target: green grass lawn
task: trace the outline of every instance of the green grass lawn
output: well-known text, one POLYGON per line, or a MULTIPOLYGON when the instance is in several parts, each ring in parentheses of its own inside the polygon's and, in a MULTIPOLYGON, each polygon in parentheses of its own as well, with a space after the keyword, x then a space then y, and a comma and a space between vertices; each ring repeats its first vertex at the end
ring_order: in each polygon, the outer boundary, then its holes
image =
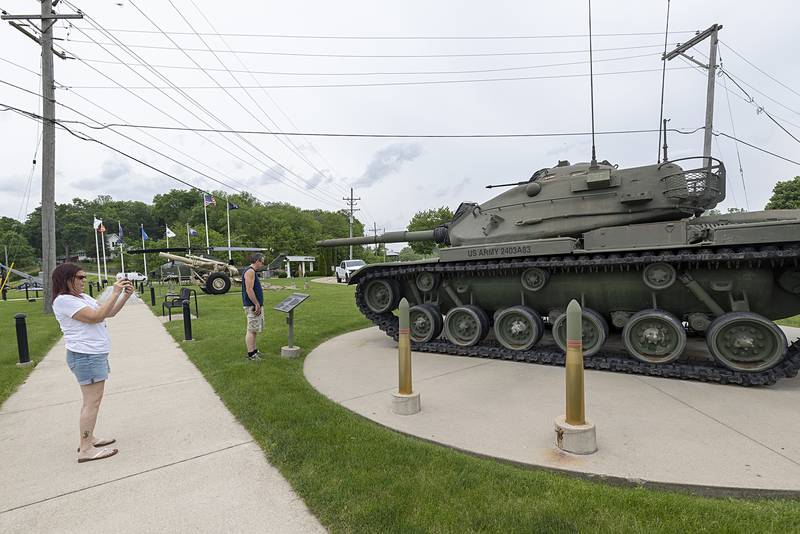
MULTIPOLYGON (((277 355, 288 338, 284 315, 271 308, 291 292, 275 290, 266 292, 266 333, 258 342, 266 360, 256 363, 244 361, 244 320, 239 293, 200 298, 200 318, 192 323, 195 340, 181 345, 226 404, 259 443, 270 462, 278 468, 320 521, 333 532, 776 532, 800 531, 800 503, 795 501, 712 499, 670 492, 609 485, 483 459, 401 435, 365 419, 326 399, 307 383, 302 372, 303 359, 285 360, 277 355)), ((312 294, 296 311, 296 341, 304 355, 327 338, 368 325, 353 304, 353 287, 312 283, 305 292, 300 281, 297 291, 312 294)), ((184 338, 181 321, 165 325, 176 340, 184 338)))
MULTIPOLYGON (((42 312, 42 304, 40 300, 32 303, 25 301, 12 301, 0 302, 0 359, 0 404, 6 400, 27 377, 34 367, 17 368, 15 364, 19 361, 14 316, 19 313, 26 313, 27 332, 29 343, 29 351, 31 360, 38 363, 60 336, 59 327, 53 315, 45 316, 42 312)), ((9 292, 9 298, 15 298, 18 292, 9 292)))
POLYGON ((800 328, 800 315, 776 321, 777 324, 784 326, 796 327, 800 328))

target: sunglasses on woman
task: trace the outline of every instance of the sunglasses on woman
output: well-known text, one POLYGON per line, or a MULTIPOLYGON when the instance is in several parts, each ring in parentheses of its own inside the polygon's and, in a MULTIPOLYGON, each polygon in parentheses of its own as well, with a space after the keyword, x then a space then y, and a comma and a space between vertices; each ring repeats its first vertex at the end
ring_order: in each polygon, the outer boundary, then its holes
POLYGON ((76 275, 75 278, 82 280, 86 279, 88 277, 85 275, 76 275))

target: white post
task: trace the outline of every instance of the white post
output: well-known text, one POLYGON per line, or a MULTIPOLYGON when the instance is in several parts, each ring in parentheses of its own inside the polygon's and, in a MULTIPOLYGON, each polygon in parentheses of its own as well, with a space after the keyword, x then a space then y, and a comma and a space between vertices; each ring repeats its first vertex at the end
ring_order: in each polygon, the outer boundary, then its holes
POLYGON ((168 234, 169 230, 165 223, 165 229, 166 243, 166 247, 169 248, 169 236, 168 234))
POLYGON ((287 278, 291 278, 291 267, 290 262, 287 257, 286 264, 286 266, 287 278))
POLYGON ((103 258, 103 262, 104 278, 107 282, 108 278, 107 266, 106 255, 106 249, 105 232, 101 233, 101 240, 103 244, 102 252, 103 258))
MULTIPOLYGON (((143 250, 146 250, 146 246, 144 237, 143 224, 140 224, 140 231, 142 242, 143 250)), ((148 271, 146 259, 146 253, 143 253, 144 270, 143 274, 147 275, 148 271)))
POLYGON ((231 248, 230 225, 230 217, 229 213, 230 209, 230 202, 226 199, 226 209, 227 231, 228 257, 229 261, 232 259, 231 248))
POLYGON ((190 233, 190 229, 188 221, 186 224, 187 240, 187 248, 191 249, 190 233))
POLYGON ((207 217, 207 207, 204 200, 204 209, 205 231, 206 235, 207 253, 211 252, 210 251, 209 238, 209 233, 207 217))
POLYGON ((123 244, 121 239, 120 242, 120 249, 121 267, 123 275, 124 276, 126 272, 125 270, 124 263, 124 259, 123 244))
POLYGON ((98 228, 95 228, 94 231, 95 235, 96 255, 97 268, 97 272, 98 282, 100 279, 101 274, 100 267, 100 255, 98 241, 98 228))

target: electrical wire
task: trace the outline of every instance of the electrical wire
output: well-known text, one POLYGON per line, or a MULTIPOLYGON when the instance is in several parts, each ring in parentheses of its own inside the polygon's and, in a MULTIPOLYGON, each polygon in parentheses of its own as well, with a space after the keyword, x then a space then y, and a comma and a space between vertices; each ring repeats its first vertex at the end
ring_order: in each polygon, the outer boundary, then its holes
MULTIPOLYGON (((586 34, 523 35, 493 36, 370 36, 304 35, 276 34, 234 33, 222 33, 216 32, 200 32, 205 36, 248 37, 303 39, 346 40, 514 40, 545 39, 586 38, 586 34)), ((661 32, 630 32, 628 33, 617 33, 595 34, 596 37, 644 36, 661 35, 661 32)), ((157 34, 161 32, 150 30, 122 29, 108 29, 116 33, 121 32, 151 34, 157 34)), ((672 31, 671 34, 695 34, 695 30, 672 31)), ((171 31, 166 33, 173 35, 192 35, 192 32, 179 32, 171 31)), ((95 31, 91 28, 80 28, 95 31)))
POLYGON ((664 54, 662 57, 662 73, 661 88, 660 111, 659 121, 658 125, 659 129, 659 133, 657 151, 657 163, 661 164, 661 140, 662 132, 661 132, 663 117, 664 106, 665 84, 666 64, 667 42, 669 31, 668 32, 669 24, 670 4, 670 0, 667 0, 666 23, 664 41, 664 54))
MULTIPOLYGON (((398 58, 411 59, 434 58, 481 57, 500 57, 568 54, 578 54, 587 53, 589 49, 583 49, 559 51, 529 51, 468 53, 454 54, 345 54, 321 53, 280 52, 252 50, 209 50, 201 48, 194 48, 182 47, 188 52, 204 52, 231 53, 261 55, 298 57, 333 58, 380 59, 393 59, 398 58)), ((164 50, 176 50, 172 47, 156 45, 128 44, 127 46, 133 48, 164 50)), ((648 48, 653 48, 653 45, 642 45, 638 46, 616 47, 597 49, 597 51, 612 51, 648 48)), ((92 40, 70 39, 69 43, 90 44, 95 44, 107 46, 121 46, 115 43, 102 43, 92 40)))
POLYGON ((724 137, 738 142, 749 147, 767 154, 777 158, 794 164, 800 166, 800 162, 796 161, 784 156, 779 155, 775 153, 752 144, 742 140, 734 136, 721 132, 712 132, 712 135, 724 137))
MULTIPOLYGON (((741 181, 745 197, 745 202, 747 210, 749 211, 749 200, 746 187, 746 183, 744 177, 743 168, 738 143, 734 142, 738 162, 741 181)), ((722 77, 723 85, 725 89, 727 107, 733 135, 736 136, 736 132, 730 102, 730 92, 727 87, 726 77, 722 77)), ((721 51, 719 51, 720 69, 723 70, 723 61, 721 51)))
POLYGON ((773 76, 757 66, 751 62, 739 53, 726 43, 719 41, 724 46, 734 54, 751 66, 755 69, 763 74, 773 81, 780 85, 794 94, 800 97, 800 92, 797 92, 796 90, 785 84, 773 76))
MULTIPOLYGON (((203 67, 202 70, 214 72, 224 72, 287 76, 386 76, 391 75, 406 76, 427 75, 472 74, 515 71, 588 64, 584 59, 580 61, 564 62, 521 66, 492 68, 488 69, 405 71, 359 72, 298 72, 225 69, 209 67, 203 67)), ((661 54, 646 53, 612 58, 606 58, 595 60, 595 62, 611 62, 657 56, 661 54)), ((183 70, 201 70, 196 67, 191 66, 150 64, 152 67, 183 70)), ((113 64, 119 64, 119 62, 93 59, 83 59, 90 63, 113 64)), ((144 66, 143 64, 133 63, 127 63, 133 66, 144 66)), ((237 54, 229 48, 230 53, 237 54)))
MULTIPOLYGON (((147 89, 167 89, 190 90, 223 89, 255 89, 259 88, 272 89, 339 88, 370 87, 429 85, 442 85, 460 83, 483 83, 516 81, 577 78, 588 77, 589 73, 536 76, 493 78, 450 80, 436 80, 392 82, 334 84, 309 84, 289 85, 285 84, 267 85, 225 86, 182 86, 178 87, 164 86, 128 86, 129 88, 138 90, 147 89)), ((660 71, 662 69, 637 69, 639 70, 617 71, 598 73, 593 76, 606 76, 647 73, 660 71)), ((113 86, 66 85, 65 88, 86 89, 117 89, 113 86)), ((675 67, 666 70, 670 71, 685 70, 693 67, 675 67)))

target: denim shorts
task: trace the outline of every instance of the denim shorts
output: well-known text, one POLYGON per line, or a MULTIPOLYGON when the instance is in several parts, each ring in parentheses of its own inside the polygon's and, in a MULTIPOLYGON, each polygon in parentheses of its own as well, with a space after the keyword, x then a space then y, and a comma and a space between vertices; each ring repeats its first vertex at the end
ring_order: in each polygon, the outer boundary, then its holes
POLYGON ((92 354, 79 353, 71 351, 67 348, 67 365, 76 377, 79 384, 86 385, 107 380, 110 371, 110 367, 108 361, 108 353, 92 354))

